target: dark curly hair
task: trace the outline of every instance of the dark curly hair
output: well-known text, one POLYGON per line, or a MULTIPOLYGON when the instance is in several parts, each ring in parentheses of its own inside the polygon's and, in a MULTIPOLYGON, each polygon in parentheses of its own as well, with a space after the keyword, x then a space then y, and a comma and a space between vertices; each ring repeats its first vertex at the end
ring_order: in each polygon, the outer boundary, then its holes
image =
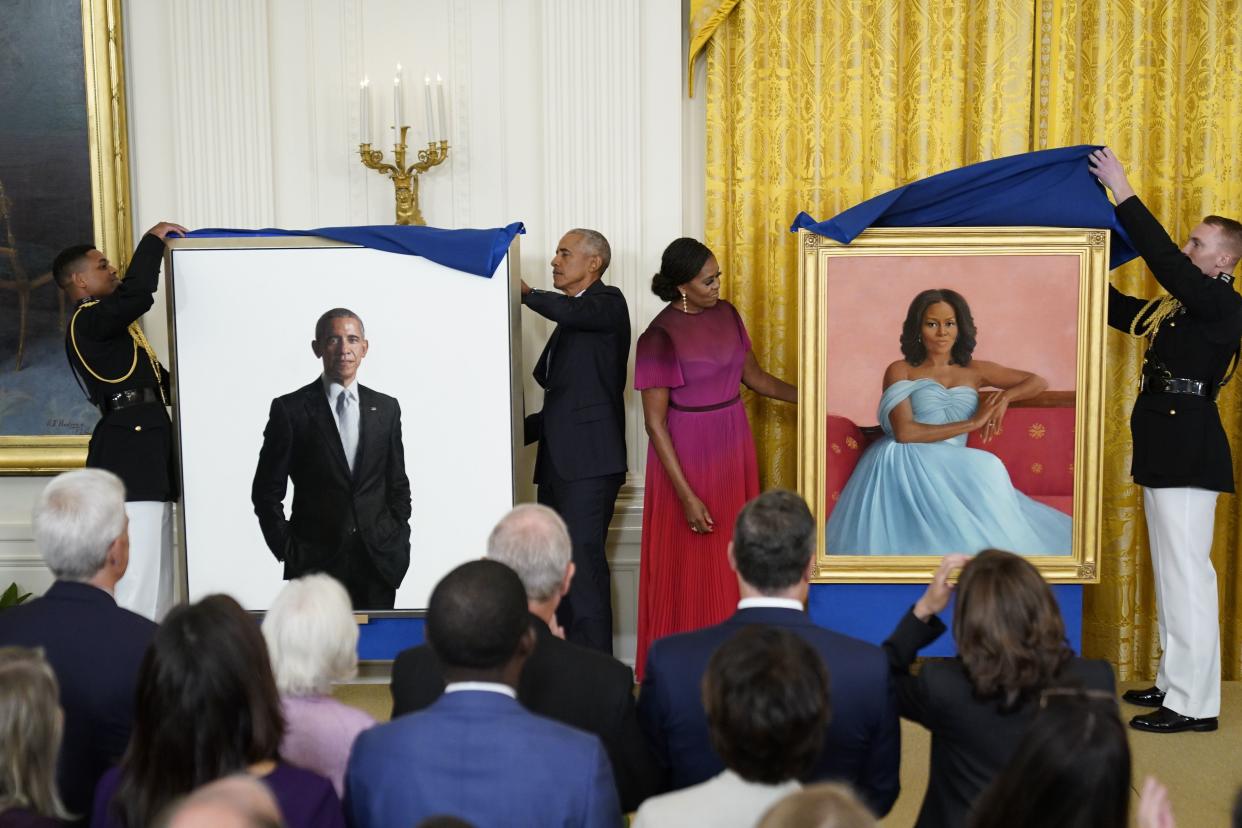
POLYGON ((1061 669, 1074 656, 1066 640, 1064 623, 1052 591, 1038 571, 1029 561, 1013 553, 990 549, 978 554, 963 568, 958 585, 953 621, 953 631, 960 658, 977 696, 982 699, 998 698, 1004 710, 1016 709, 1033 695, 1053 684, 1061 669))
POLYGON ((976 329, 968 303, 959 293, 949 289, 930 289, 919 293, 910 304, 902 330, 900 343, 903 356, 910 365, 918 366, 926 359, 927 350, 922 341, 921 332, 924 316, 931 305, 941 302, 947 303, 953 308, 958 330, 958 335, 951 349, 951 362, 964 366, 969 365, 976 342, 976 329))
POLYGON ((662 255, 660 271, 652 277, 652 291, 664 301, 673 301, 681 297, 677 287, 695 278, 702 269, 708 258, 712 256, 712 252, 707 246, 695 239, 682 237, 670 243, 662 255))

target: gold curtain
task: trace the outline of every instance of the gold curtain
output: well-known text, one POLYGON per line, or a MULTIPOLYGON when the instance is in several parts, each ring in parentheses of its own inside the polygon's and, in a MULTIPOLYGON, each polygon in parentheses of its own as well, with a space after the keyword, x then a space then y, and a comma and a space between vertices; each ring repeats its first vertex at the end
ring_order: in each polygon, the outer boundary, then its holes
MULTIPOLYGON (((1186 4, 1149 0, 1004 0, 936 3, 833 0, 740 0, 707 39, 706 243, 715 251, 725 274, 723 289, 747 322, 759 362, 779 377, 796 377, 796 238, 787 229, 798 209, 821 219, 908 181, 990 158, 1037 149, 1083 143, 1107 143, 1125 160, 1136 188, 1177 239, 1207 213, 1242 214, 1242 74, 1238 56, 1242 25, 1236 0, 1201 0, 1186 4)), ((1154 676, 1157 655, 1154 600, 1139 493, 1129 480, 1129 450, 1107 452, 1102 584, 1085 589, 1084 651, 1114 661, 1122 679, 1154 676)), ((1239 509, 1235 496, 1219 499, 1214 552, 1222 600, 1224 677, 1241 678, 1240 626, 1239 509)), ((789 406, 747 396, 765 487, 794 485, 796 420, 789 406)), ((1128 414, 1137 381, 1139 344, 1124 335, 1109 333, 1106 445, 1129 447, 1128 414)), ((1234 380, 1219 402, 1237 466, 1242 464, 1242 380, 1234 380)), ((1113 274, 1118 287, 1137 296, 1154 296, 1158 288, 1139 262, 1113 274)))

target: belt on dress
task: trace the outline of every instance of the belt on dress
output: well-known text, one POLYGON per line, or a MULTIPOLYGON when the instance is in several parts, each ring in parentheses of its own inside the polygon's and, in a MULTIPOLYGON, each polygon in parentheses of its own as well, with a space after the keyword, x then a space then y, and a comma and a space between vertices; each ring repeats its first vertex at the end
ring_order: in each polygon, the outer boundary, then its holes
POLYGON ((134 389, 129 389, 106 396, 101 403, 101 407, 105 413, 145 404, 162 403, 162 398, 158 390, 152 387, 143 387, 134 389))
POLYGON ((1144 375, 1142 380, 1141 391, 1148 393, 1163 393, 1182 394, 1214 398, 1213 388, 1208 382, 1184 378, 1178 378, 1144 375))
POLYGON ((674 403, 670 401, 669 407, 675 410, 685 412, 705 412, 717 410, 732 406, 740 401, 740 394, 727 401, 715 404, 703 406, 685 406, 674 403))

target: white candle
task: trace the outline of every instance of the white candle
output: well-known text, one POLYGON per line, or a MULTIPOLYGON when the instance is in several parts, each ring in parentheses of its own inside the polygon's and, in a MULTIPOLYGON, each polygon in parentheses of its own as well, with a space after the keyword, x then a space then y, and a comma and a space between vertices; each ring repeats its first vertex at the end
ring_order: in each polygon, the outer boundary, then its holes
POLYGON ((431 98, 431 81, 429 75, 425 77, 425 111, 427 134, 427 139, 429 143, 435 141, 436 131, 433 119, 433 114, 431 98))
POLYGON ((438 111, 439 117, 439 133, 441 140, 447 141, 449 137, 449 131, 448 122, 446 114, 446 106, 444 84, 441 76, 437 74, 438 111))
POLYGON ((365 75, 360 84, 360 143, 369 144, 371 140, 370 133, 370 101, 369 80, 365 75))

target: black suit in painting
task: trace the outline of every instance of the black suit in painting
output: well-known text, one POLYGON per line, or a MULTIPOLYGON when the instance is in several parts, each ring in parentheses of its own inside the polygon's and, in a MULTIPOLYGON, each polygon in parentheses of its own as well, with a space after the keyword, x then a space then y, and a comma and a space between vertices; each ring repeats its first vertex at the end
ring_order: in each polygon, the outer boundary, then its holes
POLYGON ((535 473, 539 502, 553 508, 566 521, 572 542, 576 575, 567 598, 558 609, 558 617, 570 641, 612 653, 611 581, 605 554, 605 541, 616 499, 626 471, 624 393, 630 344, 630 321, 626 300, 619 289, 596 280, 578 297, 532 289, 522 300, 528 307, 557 324, 532 373, 545 392, 542 411, 526 417, 526 443, 539 441, 535 473))
POLYGON ((405 470, 400 408, 397 399, 358 385, 359 435, 354 470, 351 474, 323 381, 319 377, 305 387, 273 400, 252 487, 252 499, 267 546, 284 565, 285 580, 318 571, 330 574, 344 584, 356 609, 391 609, 410 560, 411 489, 405 470), (289 481, 295 486, 290 518, 285 517, 283 503, 289 481))

